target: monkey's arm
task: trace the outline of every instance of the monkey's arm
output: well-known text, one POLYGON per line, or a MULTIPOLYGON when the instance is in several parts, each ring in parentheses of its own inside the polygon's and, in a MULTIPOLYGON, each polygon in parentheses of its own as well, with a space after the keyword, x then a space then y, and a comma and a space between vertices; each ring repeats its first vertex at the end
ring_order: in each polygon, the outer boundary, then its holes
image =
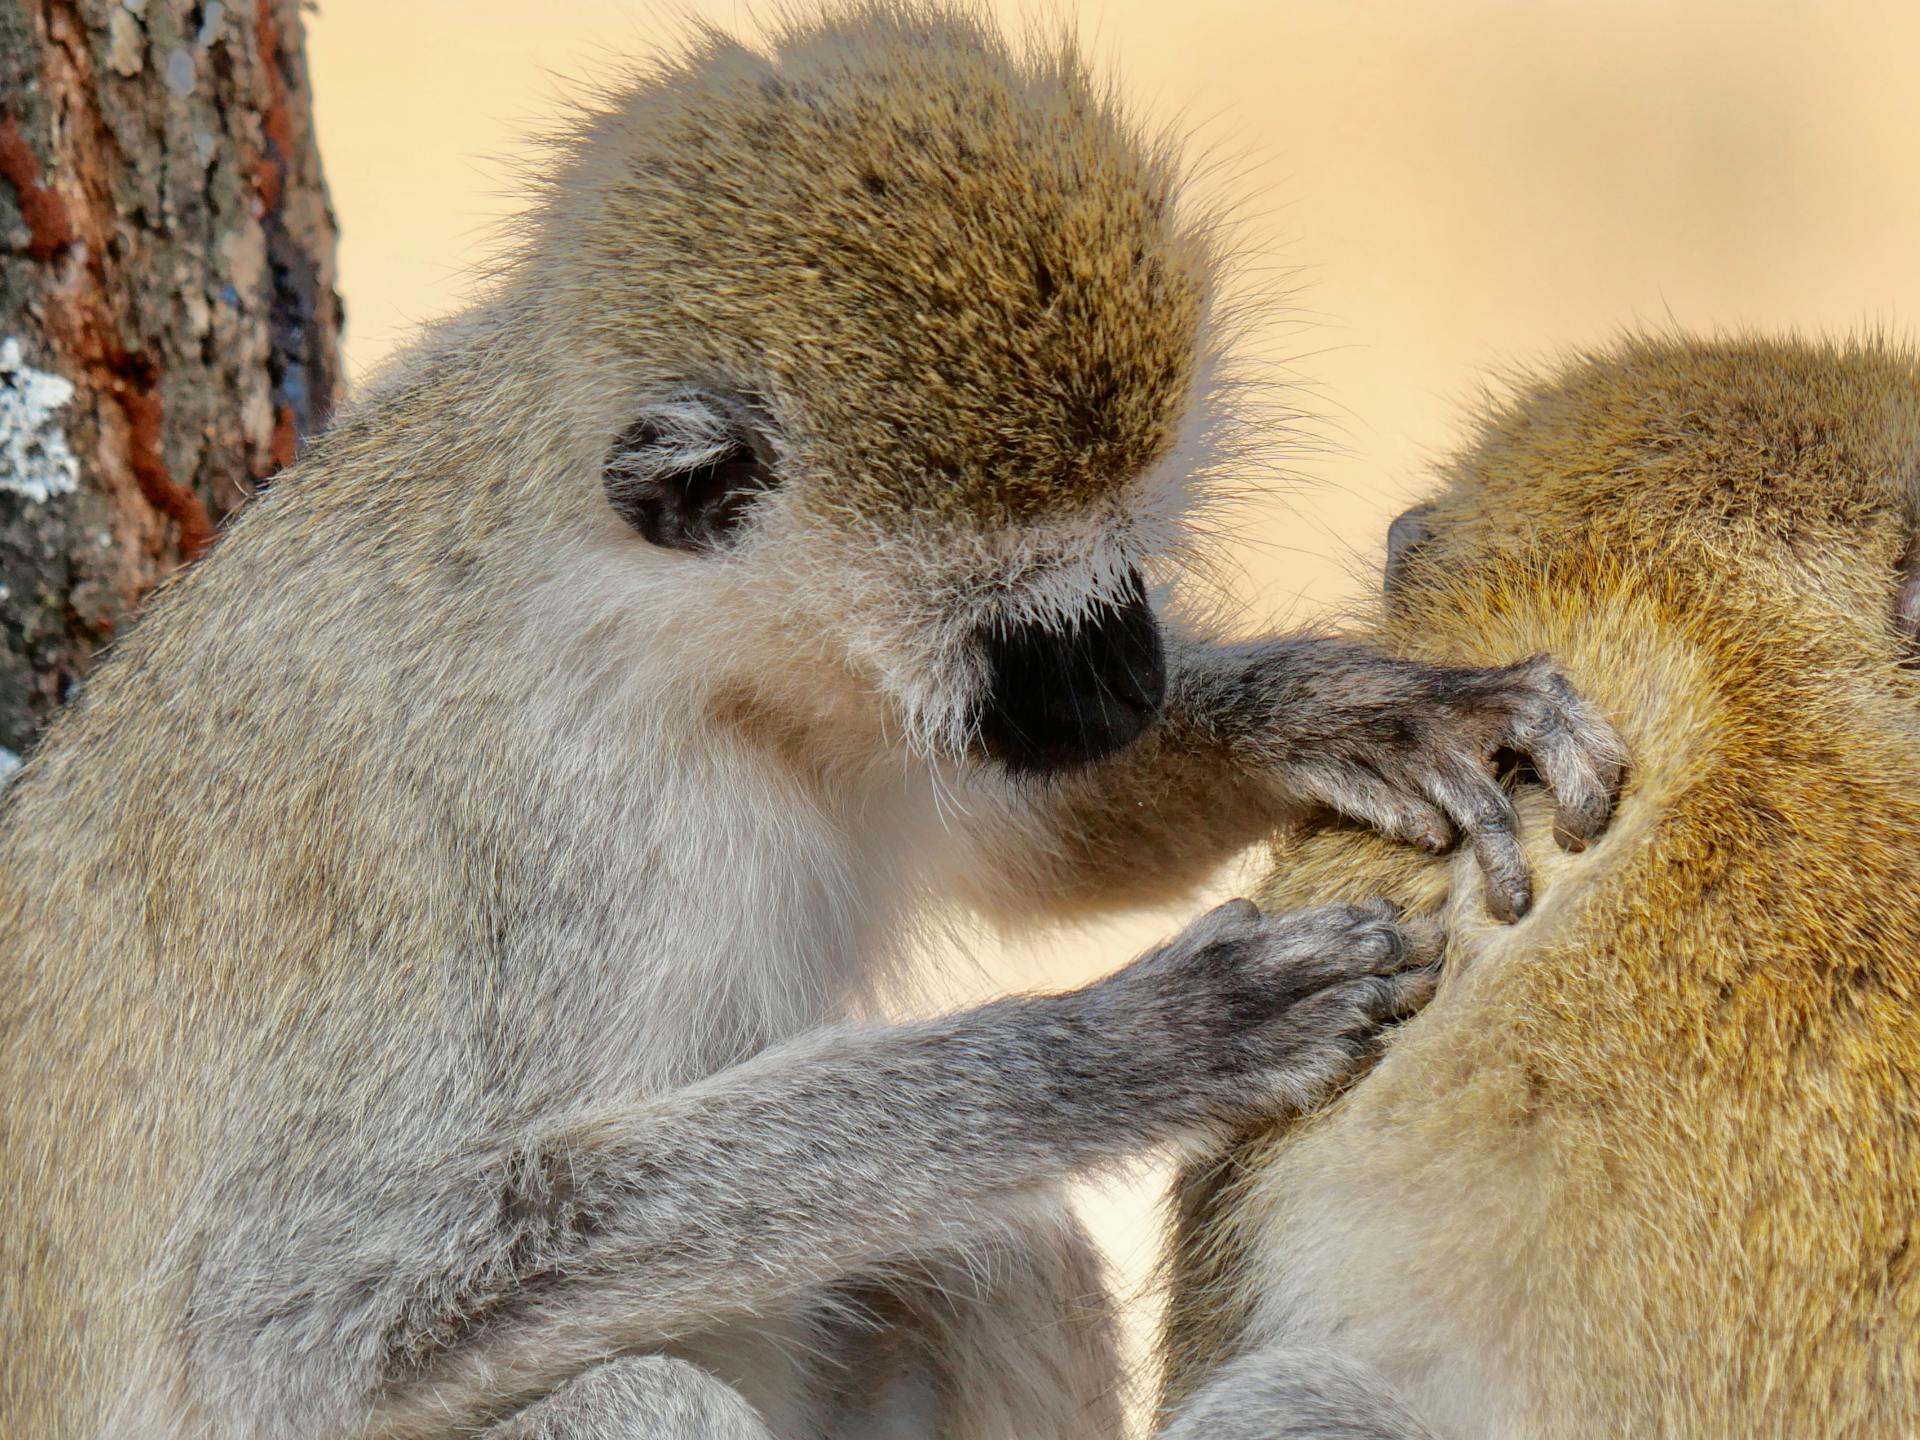
POLYGON ((1430 991, 1437 936, 1401 929, 1383 907, 1333 907, 1268 918, 1239 901, 1210 913, 1175 941, 1098 984, 1069 994, 1019 997, 922 1025, 830 1031, 780 1048, 675 1094, 591 1112, 557 1114, 411 1173, 338 1188, 338 1216, 317 1187, 298 1231, 221 1237, 199 1267, 200 1354, 230 1373, 285 1376, 278 1404, 302 1414, 325 1358, 360 1354, 377 1366, 375 1436, 439 1436, 525 1405, 594 1360, 776 1309, 834 1279, 959 1238, 1060 1176, 1274 1104, 1307 1104, 1348 1072, 1378 1026, 1418 1005, 1430 991))
POLYGON ((1407 843, 1438 851, 1464 831, 1487 875, 1490 900, 1497 916, 1515 919, 1530 906, 1531 889, 1511 803, 1493 777, 1490 761, 1502 749, 1526 755, 1557 795, 1556 834, 1574 849, 1604 829, 1625 756, 1613 731, 1543 658, 1489 670, 1433 666, 1389 657, 1352 642, 1308 636, 1224 645, 1170 636, 1168 693, 1161 722, 1127 752, 1084 770, 1025 786, 1014 803, 979 829, 973 895, 989 910, 1071 909, 1172 897, 1191 887, 1228 856, 1315 807, 1335 810, 1407 843))
POLYGON ((911 1259, 844 1287, 844 1332, 830 1332, 824 1343, 830 1354, 856 1359, 833 1366, 832 1407, 820 1424, 826 1436, 908 1436, 934 1440, 1117 1440, 1125 1434, 1125 1384, 1114 1314, 1100 1252, 1059 1194, 1005 1226, 961 1238, 949 1249, 916 1252, 911 1259))
POLYGON ((1434 1440, 1433 1433, 1372 1367, 1324 1349, 1273 1345, 1231 1360, 1181 1408, 1158 1434, 1158 1440, 1434 1440))
MULTIPOLYGON (((951 1250, 915 1252, 908 1261, 836 1287, 815 1342, 832 1359, 819 1434, 832 1437, 891 1436, 938 1440, 1117 1440, 1126 1433, 1123 1376, 1099 1252, 1060 1199, 1037 1213, 959 1240, 951 1250)), ((664 1440, 772 1440, 772 1432, 740 1395, 713 1375, 682 1360, 657 1355, 626 1357, 595 1366, 483 1435, 482 1440, 579 1440, 591 1436, 658 1435, 664 1440)))

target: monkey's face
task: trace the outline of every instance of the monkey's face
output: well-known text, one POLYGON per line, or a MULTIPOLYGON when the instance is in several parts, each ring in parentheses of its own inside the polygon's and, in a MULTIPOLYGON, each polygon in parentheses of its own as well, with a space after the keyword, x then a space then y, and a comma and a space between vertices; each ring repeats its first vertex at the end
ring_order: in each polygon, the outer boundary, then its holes
POLYGON ((1209 439, 1206 328, 1214 261, 1203 230, 1179 215, 1174 167, 1164 147, 1142 141, 1071 55, 1057 48, 1017 56, 966 14, 870 8, 788 32, 769 55, 719 45, 637 94, 592 134, 548 215, 541 304, 567 306, 566 331, 644 381, 639 409, 607 461, 605 496, 642 540, 700 557, 710 610, 745 615, 803 659, 804 690, 823 697, 842 671, 909 747, 936 758, 982 756, 1022 773, 1092 762, 1131 744, 1152 722, 1165 687, 1161 638, 1146 595, 1176 545, 1209 439))
POLYGON ((807 715, 868 713, 872 728, 931 760, 981 759, 1021 774, 1044 773, 1099 761, 1136 741, 1156 719, 1167 686, 1164 647, 1146 576, 1163 574, 1179 540, 1186 486, 1174 457, 1096 507, 1025 524, 971 525, 941 514, 851 515, 832 503, 838 476, 813 472, 774 412, 757 400, 705 392, 654 407, 616 441, 604 471, 605 503, 627 528, 628 563, 645 566, 652 551, 678 553, 666 572, 684 583, 682 608, 733 623, 715 631, 707 662, 717 678, 736 665, 761 699, 807 715))

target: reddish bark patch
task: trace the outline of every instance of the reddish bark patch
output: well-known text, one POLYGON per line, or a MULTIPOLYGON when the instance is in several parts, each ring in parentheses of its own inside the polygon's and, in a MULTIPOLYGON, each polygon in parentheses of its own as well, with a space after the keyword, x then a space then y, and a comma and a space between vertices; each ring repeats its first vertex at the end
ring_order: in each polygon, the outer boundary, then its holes
POLYGON ((298 443, 296 416, 291 406, 281 405, 276 410, 274 430, 271 439, 271 461, 276 472, 290 466, 296 458, 298 443))
POLYGON ((256 12, 257 40, 266 83, 267 97, 261 112, 262 131, 269 142, 268 150, 254 164, 254 178, 263 213, 273 211, 279 204, 288 159, 296 153, 296 132, 288 107, 285 79, 282 69, 281 34, 270 0, 259 0, 256 12))
POLYGON ((30 236, 27 253, 35 259, 47 260, 62 252, 74 241, 74 231, 65 203, 58 194, 43 184, 39 162, 13 115, 0 115, 0 173, 13 187, 30 236))
POLYGON ((194 560, 209 545, 213 531, 205 505, 197 493, 174 482, 163 454, 164 412, 157 390, 124 386, 116 395, 129 424, 129 465, 143 496, 156 510, 168 516, 178 527, 182 563, 194 560))

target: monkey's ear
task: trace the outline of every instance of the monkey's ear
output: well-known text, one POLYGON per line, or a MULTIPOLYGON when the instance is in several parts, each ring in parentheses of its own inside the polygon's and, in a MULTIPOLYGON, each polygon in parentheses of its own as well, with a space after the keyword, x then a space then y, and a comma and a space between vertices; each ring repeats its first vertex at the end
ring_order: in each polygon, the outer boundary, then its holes
POLYGON ((1898 575, 1899 582, 1893 608, 1893 620, 1897 631, 1909 645, 1920 645, 1920 532, 1910 543, 1898 575))
POLYGON ((1437 506, 1429 503, 1414 506, 1399 515, 1390 525, 1387 541, 1387 554, 1382 581, 1384 593, 1392 597, 1401 589, 1407 566, 1415 552, 1432 538, 1433 532, 1429 520, 1437 506))
POLYGON ((612 509, 648 542, 666 548, 698 552, 720 548, 731 541, 757 497, 777 486, 778 478, 750 439, 703 414, 689 426, 687 411, 643 418, 623 432, 608 455, 603 474, 604 489, 612 509))

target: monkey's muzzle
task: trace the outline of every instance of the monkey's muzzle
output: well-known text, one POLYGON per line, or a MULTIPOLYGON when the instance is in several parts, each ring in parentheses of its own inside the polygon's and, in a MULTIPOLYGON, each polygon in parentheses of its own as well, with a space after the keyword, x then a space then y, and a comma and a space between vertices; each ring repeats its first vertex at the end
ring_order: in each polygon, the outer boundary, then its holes
POLYGON ((1157 719, 1166 689, 1165 660, 1159 624, 1147 602, 1143 581, 1134 573, 1122 598, 1064 627, 1033 621, 983 632, 980 642, 987 660, 989 680, 980 715, 980 732, 986 752, 1015 773, 1042 774, 1089 764, 1119 752, 1137 740, 1157 719))

